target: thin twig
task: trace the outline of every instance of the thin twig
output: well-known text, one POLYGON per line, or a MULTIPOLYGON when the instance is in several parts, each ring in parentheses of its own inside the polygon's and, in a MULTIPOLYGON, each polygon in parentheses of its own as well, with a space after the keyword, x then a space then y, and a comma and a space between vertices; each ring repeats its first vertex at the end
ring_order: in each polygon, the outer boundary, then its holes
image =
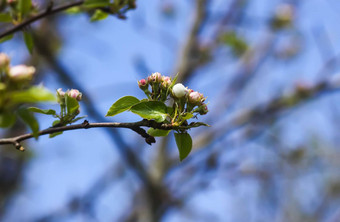
POLYGON ((48 10, 46 10, 36 15, 17 25, 12 27, 9 29, 0 34, 0 38, 2 38, 6 36, 14 33, 22 29, 28 25, 38 20, 48 16, 67 9, 71 8, 75 6, 82 5, 84 2, 84 0, 80 0, 75 2, 66 4, 58 7, 52 8, 48 10))
MULTIPOLYGON (((144 119, 144 120, 137 122, 124 123, 112 122, 94 123, 90 123, 86 120, 80 124, 71 125, 58 127, 53 127, 43 130, 38 133, 39 136, 49 134, 79 129, 100 128, 128 128, 134 131, 142 136, 146 141, 150 145, 156 142, 153 136, 150 135, 143 129, 140 127, 151 127, 156 129, 171 130, 173 129, 180 130, 188 129, 197 126, 176 126, 169 124, 162 123, 158 123, 152 120, 148 120, 144 119)), ((24 149, 21 145, 20 142, 34 137, 33 133, 29 133, 13 137, 0 139, 0 145, 10 144, 14 145, 18 149, 24 151, 24 149)))

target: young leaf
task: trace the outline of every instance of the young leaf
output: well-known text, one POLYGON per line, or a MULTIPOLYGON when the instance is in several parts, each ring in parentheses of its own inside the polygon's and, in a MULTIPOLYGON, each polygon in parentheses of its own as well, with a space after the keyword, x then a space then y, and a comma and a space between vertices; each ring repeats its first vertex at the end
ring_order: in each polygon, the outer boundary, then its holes
POLYGON ((18 9, 22 16, 23 14, 23 16, 29 13, 31 9, 32 4, 31 0, 19 0, 18 3, 18 9))
POLYGON ((31 55, 33 51, 33 49, 34 44, 32 34, 29 32, 25 31, 23 32, 24 40, 24 41, 28 50, 31 55))
POLYGON ((16 119, 16 118, 15 114, 7 112, 3 113, 0 113, 0 128, 5 128, 10 127, 15 123, 16 119))
POLYGON ((191 136, 187 133, 176 133, 174 134, 176 143, 179 151, 180 161, 181 161, 186 158, 191 151, 192 147, 192 140, 191 136))
POLYGON ((9 40, 13 38, 14 34, 9 34, 11 35, 7 35, 1 38, 0 39, 0 43, 2 43, 9 40))
POLYGON ((96 8, 109 6, 110 2, 110 0, 85 0, 84 4, 83 5, 84 7, 91 8, 96 8))
POLYGON ((160 137, 167 136, 171 130, 167 130, 157 129, 151 128, 146 132, 150 135, 156 137, 160 137))
POLYGON ((71 97, 66 94, 65 95, 65 100, 67 109, 67 113, 69 114, 73 114, 74 113, 79 109, 79 105, 78 101, 74 98, 71 97))
POLYGON ((51 109, 45 109, 45 110, 35 107, 29 107, 28 109, 29 111, 43 114, 48 115, 56 115, 56 111, 51 109))
POLYGON ((135 105, 130 108, 130 111, 140 116, 145 119, 153 119, 157 122, 164 122, 167 116, 167 107, 163 102, 157 101, 148 101, 146 102, 141 102, 135 105))
POLYGON ((95 12, 91 17, 90 21, 92 22, 102 20, 107 18, 109 14, 104 12, 101 10, 97 9, 96 11, 95 9, 95 12))
POLYGON ((12 22, 12 18, 10 14, 8 13, 0 13, 0 22, 6 23, 7 22, 12 22))
POLYGON ((136 104, 140 102, 138 99, 132 96, 126 96, 119 99, 111 106, 106 115, 107 116, 113 116, 125 111, 129 109, 136 104))
POLYGON ((43 102, 52 101, 52 102, 56 101, 55 95, 43 87, 37 87, 35 86, 28 89, 28 90, 13 92, 10 96, 10 101, 15 104, 20 103, 30 103, 43 102))
POLYGON ((55 133, 49 134, 49 138, 52 138, 62 134, 63 132, 62 130, 61 132, 57 132, 55 133))
POLYGON ((25 108, 22 108, 18 110, 18 113, 20 117, 31 129, 34 137, 37 139, 39 135, 39 124, 35 117, 34 117, 33 113, 29 111, 29 110, 25 108))

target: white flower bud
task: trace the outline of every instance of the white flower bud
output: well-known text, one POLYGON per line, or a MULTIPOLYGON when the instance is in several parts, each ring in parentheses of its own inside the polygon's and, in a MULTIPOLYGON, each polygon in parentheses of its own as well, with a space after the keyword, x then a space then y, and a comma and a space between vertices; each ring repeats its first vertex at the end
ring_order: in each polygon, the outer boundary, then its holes
POLYGON ((34 67, 30 66, 22 65, 19 65, 11 67, 8 74, 11 79, 16 81, 25 80, 31 80, 35 72, 36 71, 34 67))
POLYGON ((179 83, 178 83, 174 85, 172 89, 172 92, 175 97, 179 98, 184 97, 187 93, 187 89, 185 88, 183 84, 179 83))

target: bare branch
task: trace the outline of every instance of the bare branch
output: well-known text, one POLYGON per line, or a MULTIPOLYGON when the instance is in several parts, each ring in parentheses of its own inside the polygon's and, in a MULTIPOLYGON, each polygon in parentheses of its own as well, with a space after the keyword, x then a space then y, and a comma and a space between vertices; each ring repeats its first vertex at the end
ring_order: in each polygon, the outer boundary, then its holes
MULTIPOLYGON (((137 122, 124 123, 112 122, 94 123, 90 123, 86 120, 80 124, 71 125, 58 127, 53 127, 43 130, 38 133, 39 136, 43 135, 50 134, 67 131, 80 129, 99 128, 127 128, 132 130, 142 136, 149 145, 156 142, 154 137, 148 134, 142 127, 151 127, 156 129, 171 130, 175 129, 176 130, 183 130, 188 129, 199 126, 194 124, 189 126, 175 126, 171 124, 162 123, 158 123, 152 120, 148 120, 144 119, 144 120, 137 122)), ((24 147, 20 143, 21 141, 29 139, 35 136, 31 133, 25 134, 14 137, 0 139, 0 145, 11 144, 15 146, 18 150, 24 151, 24 147)))

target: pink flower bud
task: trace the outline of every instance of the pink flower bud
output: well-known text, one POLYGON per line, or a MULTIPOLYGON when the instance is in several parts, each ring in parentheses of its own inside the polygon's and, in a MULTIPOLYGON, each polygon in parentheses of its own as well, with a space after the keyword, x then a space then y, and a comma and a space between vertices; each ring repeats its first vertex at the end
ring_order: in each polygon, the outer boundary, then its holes
POLYGON ((184 97, 187 93, 188 90, 185 88, 183 84, 179 83, 178 83, 174 85, 172 89, 172 92, 175 97, 180 98, 184 97))
POLYGON ((162 78, 161 74, 158 72, 154 72, 156 73, 152 73, 148 78, 148 81, 150 82, 157 83, 155 82, 160 82, 162 78))
POLYGON ((0 53, 0 69, 8 67, 10 63, 10 58, 4 53, 0 53))
POLYGON ((204 115, 208 113, 208 109, 207 105, 203 103, 204 104, 202 104, 198 107, 198 111, 200 115, 204 115))
POLYGON ((190 90, 188 97, 188 101, 193 104, 197 104, 196 105, 201 103, 205 100, 203 94, 199 93, 200 92, 190 90))
POLYGON ((58 88, 60 89, 57 89, 57 96, 64 97, 65 96, 65 92, 61 90, 63 89, 62 88, 58 88))
POLYGON ((161 81, 161 85, 163 88, 167 88, 171 86, 172 83, 171 78, 167 76, 163 76, 161 81))
POLYGON ((144 79, 140 79, 142 80, 138 81, 138 85, 140 89, 145 90, 148 88, 148 82, 144 79))
POLYGON ((82 93, 78 92, 80 91, 76 89, 71 89, 71 90, 67 92, 69 93, 67 93, 69 97, 71 97, 79 101, 82 99, 82 93))
POLYGON ((30 66, 22 65, 19 65, 11 67, 8 74, 11 79, 16 81, 25 80, 31 80, 35 72, 36 71, 34 67, 30 66))

